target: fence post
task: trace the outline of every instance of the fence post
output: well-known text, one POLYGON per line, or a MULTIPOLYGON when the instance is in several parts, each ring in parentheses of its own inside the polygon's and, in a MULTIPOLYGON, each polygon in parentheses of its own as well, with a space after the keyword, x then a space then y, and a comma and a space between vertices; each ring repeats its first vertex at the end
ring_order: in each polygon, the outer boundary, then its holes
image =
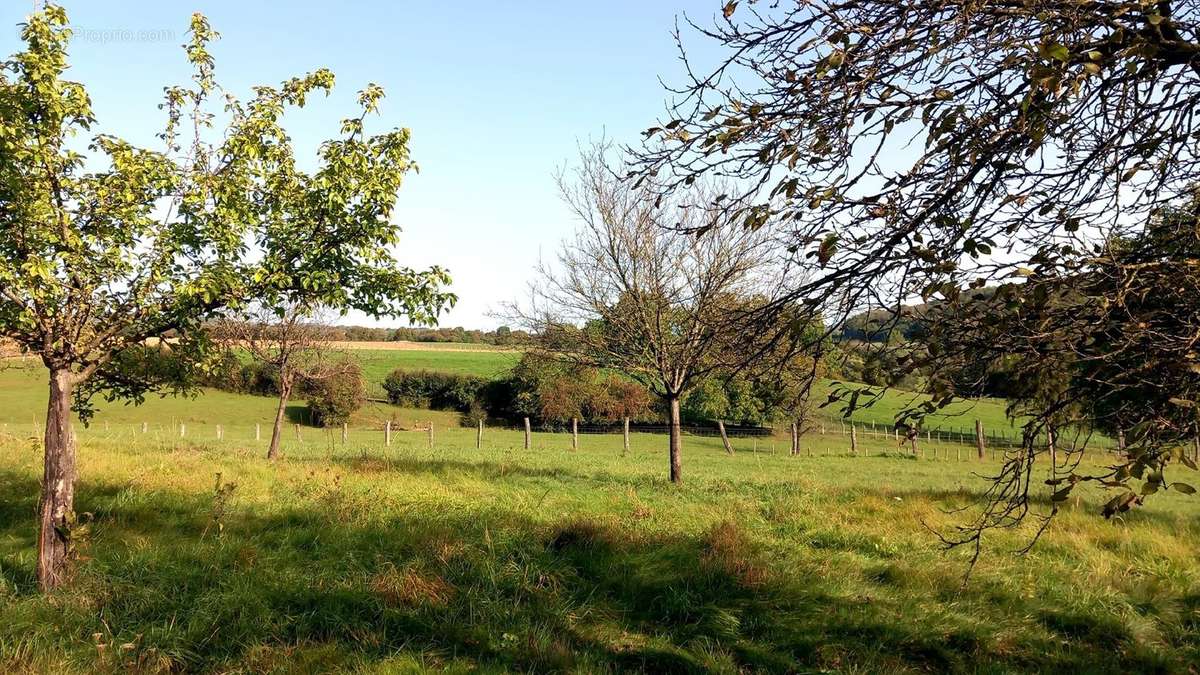
POLYGON ((524 417, 524 449, 528 451, 531 447, 531 430, 530 421, 529 417, 524 417))
POLYGON ((978 418, 975 422, 975 433, 978 459, 983 461, 986 457, 985 452, 985 441, 984 439, 982 422, 978 418))
POLYGON ((428 432, 428 447, 433 449, 434 445, 434 430, 432 420, 428 424, 427 434, 428 432))
POLYGON ((142 433, 144 434, 148 433, 148 423, 144 421, 143 421, 141 427, 142 425, 142 433))
POLYGON ((623 422, 623 454, 628 453, 630 446, 630 421, 629 417, 624 417, 623 422))
POLYGON ((791 443, 791 449, 790 454, 794 456, 799 454, 799 442, 797 424, 793 421, 790 425, 791 443))
POLYGON ((856 428, 853 422, 850 426, 851 455, 857 455, 857 439, 856 428))
POLYGON ((727 435, 723 420, 718 420, 718 427, 724 448, 727 453, 731 455, 734 454, 727 435))
POLYGON ((255 427, 255 440, 260 442, 261 438, 261 431, 260 424, 256 422, 255 427))
POLYGON ((222 427, 220 424, 216 425, 216 436, 217 440, 222 440, 223 436, 223 432, 222 427))
POLYGON ((484 424, 482 418, 478 420, 477 439, 477 449, 481 449, 482 445, 482 441, 484 424))
POLYGON ((343 445, 346 444, 348 435, 348 423, 343 423, 341 431, 341 441, 343 445))
POLYGON ((293 426, 295 426, 295 430, 296 436, 297 441, 302 441, 302 437, 300 425, 298 423, 293 426))
POLYGON ((180 438, 184 438, 186 434, 186 424, 182 422, 181 422, 179 427, 180 431, 180 438))
POLYGON ((1123 429, 1118 429, 1118 434, 1117 438, 1118 446, 1118 451, 1122 453, 1126 451, 1126 444, 1125 437, 1123 429))
POLYGON ((571 421, 572 433, 572 450, 578 450, 578 418, 572 417, 571 421))
POLYGON ((385 422, 385 447, 390 446, 391 442, 391 421, 389 420, 385 422))

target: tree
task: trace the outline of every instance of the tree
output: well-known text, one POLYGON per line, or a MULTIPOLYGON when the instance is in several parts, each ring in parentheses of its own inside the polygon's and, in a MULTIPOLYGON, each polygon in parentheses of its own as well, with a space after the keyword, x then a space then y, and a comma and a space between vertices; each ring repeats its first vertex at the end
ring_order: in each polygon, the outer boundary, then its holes
MULTIPOLYGON (((1021 278, 1057 279, 1060 288, 1088 277, 1077 275, 1111 240, 1137 238, 1164 209, 1185 203, 1200 171, 1195 111, 1200 98, 1200 10, 1193 4, 1115 0, 1099 2, 933 0, 929 2, 791 0, 779 3, 725 2, 721 16, 709 25, 688 22, 693 30, 726 50, 713 66, 689 58, 682 33, 675 34, 687 70, 662 123, 647 131, 647 142, 635 151, 633 175, 666 191, 702 180, 724 179, 727 187, 712 202, 751 229, 773 221, 786 222, 803 271, 789 296, 799 306, 832 318, 882 308, 899 318, 903 304, 915 298, 955 302, 969 290, 1003 281, 1007 298, 1028 293, 1016 287, 1021 278)), ((1045 453, 1036 434, 1026 434, 1025 463, 1045 453)), ((1130 322, 1140 339, 1118 345, 1144 347, 1152 334, 1130 322)), ((1105 324, 1074 324, 1088 335, 1105 324)), ((900 368, 915 368, 911 355, 900 356, 900 368)), ((1080 316, 1106 322, 1101 314, 1087 312, 1080 316)), ((1189 308, 1196 300, 1171 295, 1189 308)), ((936 406, 910 411, 919 417, 936 406)))
POLYGON ((1078 484, 1093 482, 1115 491, 1102 510, 1109 518, 1142 503, 1146 497, 1169 488, 1192 495, 1194 486, 1177 479, 1176 467, 1197 468, 1191 444, 1196 436, 1200 396, 1200 307, 1195 300, 1200 289, 1196 266, 1200 256, 1200 200, 1195 199, 1182 207, 1165 210, 1135 237, 1109 239, 1088 259, 1052 270, 1048 266, 1021 284, 1002 284, 995 292, 963 298, 940 309, 945 319, 933 322, 926 360, 935 394, 946 397, 955 391, 954 376, 964 370, 985 370, 973 365, 1003 363, 1012 416, 1025 416, 1023 449, 1011 456, 995 479, 991 499, 970 528, 965 528, 951 543, 978 543, 981 532, 990 527, 1012 527, 1030 512, 1029 487, 1039 453, 1048 453, 1054 461, 1046 481, 1052 490, 1049 508, 1039 514, 1047 523, 1078 484), (1119 461, 1095 469, 1079 465, 1090 436, 1098 431, 1129 440, 1119 461))
POLYGON ((359 94, 360 114, 343 122, 340 136, 321 145, 315 171, 300 171, 282 121, 285 113, 333 86, 333 74, 321 69, 275 86, 256 87, 251 100, 242 101, 217 87, 209 45, 217 36, 202 15, 194 15, 185 52, 195 71, 191 85, 166 88, 163 150, 142 149, 110 134, 92 135, 86 157, 71 139, 95 125, 85 86, 64 79, 70 30, 64 9, 48 4, 21 28, 25 49, 3 62, 0 72, 0 334, 39 356, 49 371, 49 391, 39 523, 37 577, 44 591, 62 585, 70 552, 76 470, 71 406, 86 410, 86 399, 98 392, 137 398, 162 382, 132 377, 130 353, 166 333, 180 336, 170 349, 184 354, 201 342, 200 322, 225 311, 295 295, 315 305, 357 309, 376 316, 405 314, 424 321, 454 299, 442 290, 449 277, 437 267, 421 273, 396 266, 387 250, 398 238, 390 217, 402 178, 411 167, 408 130, 398 129, 369 137, 364 132, 365 116, 377 111, 383 91, 371 84, 359 94), (224 112, 220 118, 208 111, 214 96, 224 112))
POLYGON ((350 363, 346 359, 335 359, 329 344, 332 339, 332 328, 320 313, 300 304, 285 301, 275 308, 259 306, 240 314, 234 319, 227 319, 213 326, 212 330, 225 347, 236 353, 242 350, 259 363, 270 367, 275 372, 278 403, 266 459, 274 460, 278 457, 286 408, 299 382, 313 384, 318 380, 342 376, 350 363))
POLYGON ((553 266, 543 263, 532 285, 529 306, 513 310, 537 337, 535 350, 575 364, 622 372, 644 384, 662 400, 670 419, 669 461, 671 482, 682 482, 680 402, 696 383, 712 374, 737 372, 769 351, 755 346, 767 337, 780 338, 791 331, 791 323, 773 320, 777 312, 772 293, 777 286, 776 261, 768 254, 766 231, 735 230, 714 219, 720 214, 702 205, 710 197, 698 188, 663 196, 623 181, 608 162, 606 144, 600 143, 582 151, 575 173, 559 175, 560 193, 580 224, 574 238, 564 244, 553 266), (701 230, 710 234, 698 238, 688 233, 701 230))

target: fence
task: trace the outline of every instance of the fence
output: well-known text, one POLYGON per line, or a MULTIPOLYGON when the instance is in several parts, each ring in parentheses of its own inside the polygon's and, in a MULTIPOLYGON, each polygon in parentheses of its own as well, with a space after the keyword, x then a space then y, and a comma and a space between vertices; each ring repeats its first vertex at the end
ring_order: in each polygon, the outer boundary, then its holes
MULTIPOLYGON (((913 456, 952 459, 996 457, 1022 444, 1016 433, 987 434, 979 421, 969 434, 964 428, 931 430, 911 436, 881 425, 818 418, 809 422, 797 441, 797 453, 810 456, 832 454, 840 454, 863 455, 900 453, 913 456), (812 438, 841 438, 835 443, 813 443, 812 438)), ((115 424, 100 422, 83 431, 89 435, 98 433, 111 440, 153 438, 159 442, 251 441, 264 442, 271 434, 271 422, 228 426, 187 420, 153 423, 148 422, 115 424)), ((435 430, 432 422, 402 427, 388 420, 370 427, 339 427, 322 429, 298 424, 293 419, 283 428, 286 441, 322 440, 331 445, 348 443, 352 437, 356 444, 392 446, 394 437, 408 433, 406 444, 411 445, 415 436, 432 449, 445 430, 435 430)), ((579 435, 623 435, 626 451, 631 447, 631 434, 666 434, 670 427, 658 424, 583 425, 576 422, 562 427, 538 429, 538 435, 570 435, 571 448, 580 448, 579 435)), ((760 441, 780 438, 772 428, 725 426, 723 435, 721 427, 690 425, 681 428, 689 436, 722 436, 727 452, 735 451, 728 438, 754 441, 752 448, 742 445, 740 451, 759 450, 760 441)), ((533 449, 534 430, 526 418, 521 426, 487 427, 480 421, 474 431, 474 446, 483 448, 490 433, 500 430, 522 434, 524 449, 533 449)), ((41 425, 35 422, 31 424, 1 424, 0 434, 13 435, 23 428, 31 430, 33 439, 41 437, 41 425)), ((1095 444, 1092 437, 1088 446, 1095 450, 1114 450, 1115 446, 1095 444)), ((1059 446, 1065 451, 1074 444, 1064 437, 1059 446)), ((509 447, 519 444, 519 436, 510 437, 509 447)), ((470 431, 458 429, 458 436, 470 431)))

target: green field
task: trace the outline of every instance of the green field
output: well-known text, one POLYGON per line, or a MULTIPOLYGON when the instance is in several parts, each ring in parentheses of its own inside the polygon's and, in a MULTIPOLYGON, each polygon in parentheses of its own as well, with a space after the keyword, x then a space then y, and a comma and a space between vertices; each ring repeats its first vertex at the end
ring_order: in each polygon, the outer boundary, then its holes
POLYGON ((506 373, 520 358, 520 353, 504 351, 463 351, 440 348, 424 350, 395 350, 353 349, 348 352, 362 364, 365 378, 370 382, 381 384, 388 374, 398 368, 415 370, 422 369, 477 376, 490 379, 506 373))
POLYGON ((269 465, 252 426, 269 418, 270 399, 210 393, 196 400, 151 400, 143 407, 105 406, 89 429, 80 429, 78 508, 87 526, 77 534, 80 555, 71 588, 44 599, 34 589, 33 515, 41 462, 35 427, 44 395, 39 372, 0 371, 0 516, 0 672, 484 672, 940 672, 1184 672, 1200 658, 1199 499, 1171 493, 1157 496, 1143 509, 1111 523, 1094 515, 1104 493, 1084 489, 1030 555, 1012 555, 1032 534, 1035 523, 990 538, 981 563, 964 587, 966 551, 943 552, 926 526, 946 531, 966 516, 950 510, 971 505, 995 462, 956 461, 957 452, 906 458, 888 438, 863 438, 863 456, 849 457, 842 436, 805 437, 814 457, 771 452, 771 440, 735 439, 738 453, 728 457, 714 438, 685 438, 683 487, 667 484, 664 438, 637 434, 625 456, 618 436, 584 436, 575 452, 564 434, 535 434, 533 450, 522 450, 519 432, 488 429, 478 450, 474 430, 455 427, 452 415, 373 406, 358 417, 347 442, 309 427, 285 442, 283 460, 269 465), (393 445, 385 448, 379 428, 384 418, 398 421, 393 445), (214 495, 217 476, 235 485, 224 499, 214 495), (434 421, 434 448, 423 429, 434 421))

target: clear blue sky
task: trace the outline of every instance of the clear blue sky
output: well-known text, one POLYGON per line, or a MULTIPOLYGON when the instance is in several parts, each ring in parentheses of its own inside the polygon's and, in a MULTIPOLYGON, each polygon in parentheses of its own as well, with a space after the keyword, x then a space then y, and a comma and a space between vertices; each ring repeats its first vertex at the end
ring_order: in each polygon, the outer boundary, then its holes
MULTIPOLYGON (((368 82, 380 83, 389 94, 374 129, 404 126, 413 130, 413 154, 421 169, 401 189, 397 219, 404 229, 398 259, 417 268, 437 263, 451 270, 461 302, 441 323, 486 328, 497 323, 486 314, 502 302, 520 297, 539 254, 549 256, 574 225, 555 194, 554 169, 571 159, 578 141, 605 134, 618 141, 632 141, 661 114, 666 96, 658 77, 677 82, 681 70, 669 31, 681 12, 706 21, 720 10, 721 0, 495 1, 323 1, 193 0, 189 3, 142 0, 62 1, 78 34, 72 46, 70 77, 87 84, 101 130, 156 148, 163 118, 158 108, 163 86, 186 81, 189 71, 181 48, 191 11, 203 11, 223 37, 214 47, 220 83, 244 99, 254 84, 270 84, 318 67, 330 67, 338 77, 335 95, 290 118, 289 128, 301 152, 312 153, 319 141, 337 134, 339 120, 354 110, 354 94, 368 82)), ((33 10, 33 0, 5 0, 0 9, 0 49, 5 57, 20 48, 16 26, 33 10)))

